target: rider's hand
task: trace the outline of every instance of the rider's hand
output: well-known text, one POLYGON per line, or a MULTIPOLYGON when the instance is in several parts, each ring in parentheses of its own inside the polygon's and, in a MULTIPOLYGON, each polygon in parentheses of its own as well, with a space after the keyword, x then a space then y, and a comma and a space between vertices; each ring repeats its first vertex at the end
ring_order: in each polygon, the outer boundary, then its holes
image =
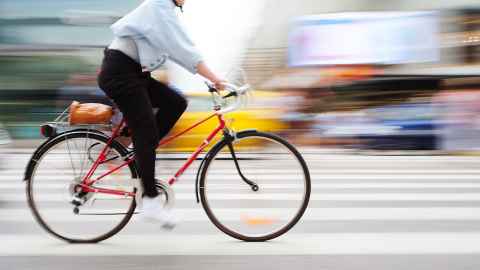
POLYGON ((178 7, 179 6, 183 6, 185 4, 185 0, 175 0, 175 1, 178 7))
POLYGON ((204 62, 200 62, 197 66, 197 70, 200 75, 207 79, 214 84, 215 88, 220 91, 225 89, 225 85, 226 81, 222 79, 215 74, 210 69, 204 62))
POLYGON ((216 89, 220 91, 225 90, 225 83, 227 83, 227 81, 225 80, 220 79, 218 80, 213 82, 215 86, 216 89))

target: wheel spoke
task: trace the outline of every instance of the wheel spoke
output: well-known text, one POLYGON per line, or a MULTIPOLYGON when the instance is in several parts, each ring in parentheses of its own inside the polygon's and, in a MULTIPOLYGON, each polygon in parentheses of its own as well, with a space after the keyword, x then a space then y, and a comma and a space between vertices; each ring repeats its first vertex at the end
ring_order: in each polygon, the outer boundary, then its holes
POLYGON ((234 155, 232 151, 232 147, 225 141, 214 148, 205 163, 201 176, 199 189, 203 207, 212 222, 222 231, 235 238, 248 241, 262 241, 275 238, 289 230, 302 216, 308 204, 311 189, 309 173, 304 160, 295 148, 277 136, 259 132, 237 133, 237 138, 233 143, 234 155), (245 178, 258 185, 258 190, 245 184, 245 178), (280 201, 285 208, 277 209, 280 201), (269 171, 266 175, 264 171, 269 171))
MULTIPOLYGON (((80 180, 79 176, 86 172, 89 162, 88 149, 91 144, 98 144, 98 149, 91 150, 96 152, 106 146, 108 138, 102 135, 85 132, 76 132, 69 134, 65 134, 53 139, 32 158, 38 160, 34 169, 28 177, 27 188, 28 202, 41 226, 56 237, 72 242, 92 243, 107 239, 123 228, 135 211, 135 203, 134 198, 117 195, 100 193, 87 193, 75 189, 80 180), (53 180, 56 188, 45 193, 45 186, 51 185, 53 180), (72 202, 73 197, 81 204, 76 211, 76 206, 72 202), (95 213, 95 217, 91 215, 79 215, 83 213, 95 213), (94 217, 96 222, 91 222, 94 217)), ((135 184, 132 180, 134 171, 134 164, 124 167, 112 174, 107 176, 97 183, 98 187, 123 191, 133 192, 135 184)), ((116 158, 101 164, 94 174, 102 174, 114 167, 119 166, 124 159, 116 158)), ((108 150, 110 155, 124 156, 128 153, 122 146, 116 145, 108 150)))
MULTIPOLYGON (((71 164, 72 169, 75 176, 76 177, 78 177, 77 173, 76 175, 76 170, 74 165, 73 160, 71 155, 70 144, 68 137, 67 138, 65 141, 66 141, 66 145, 68 150, 68 154, 71 164)), ((69 134, 65 135, 68 136, 68 135, 69 134)))

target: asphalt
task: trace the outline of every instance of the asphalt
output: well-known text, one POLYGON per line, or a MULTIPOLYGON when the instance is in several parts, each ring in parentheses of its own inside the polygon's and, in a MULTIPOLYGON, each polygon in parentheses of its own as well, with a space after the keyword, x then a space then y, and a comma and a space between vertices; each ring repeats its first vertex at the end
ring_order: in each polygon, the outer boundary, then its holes
MULTIPOLYGON (((286 235, 265 243, 244 243, 226 236, 210 223, 200 205, 196 203, 193 189, 196 164, 178 184, 176 207, 183 220, 173 232, 166 232, 151 224, 142 223, 135 217, 121 233, 97 245, 71 245, 49 236, 34 220, 25 202, 25 186, 21 180, 25 164, 30 154, 27 147, 24 152, 7 153, 2 156, 3 168, 0 173, 0 264, 2 269, 240 269, 369 269, 423 269, 479 269, 480 237, 480 159, 472 156, 371 156, 306 151, 305 155, 312 174, 312 200, 302 220, 286 235)), ((160 177, 165 177, 181 164, 181 154, 159 155, 158 170, 160 177)), ((61 190, 52 179, 42 192, 53 198, 61 190)), ((73 228, 96 226, 88 221, 84 223, 71 221, 68 217, 58 217, 73 228)), ((242 194, 226 192, 221 205, 227 210, 235 206, 235 201, 227 197, 230 193, 238 197, 242 194)), ((255 167, 262 171, 266 179, 274 173, 256 162, 255 167)), ((277 199, 274 207, 280 209, 289 205, 287 200, 277 199)), ((51 211, 56 211, 60 206, 53 200, 44 205, 51 211)), ((215 176, 229 178, 228 171, 220 171, 215 176)), ((280 188, 275 191, 283 195, 286 191, 280 188)))

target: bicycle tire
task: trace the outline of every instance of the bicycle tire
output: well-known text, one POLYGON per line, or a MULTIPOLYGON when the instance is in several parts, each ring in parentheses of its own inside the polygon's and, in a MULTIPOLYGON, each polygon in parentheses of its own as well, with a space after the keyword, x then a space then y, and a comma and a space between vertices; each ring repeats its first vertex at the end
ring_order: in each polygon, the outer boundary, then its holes
POLYGON ((267 139, 272 140, 286 147, 295 157, 301 166, 304 175, 305 183, 305 190, 304 199, 298 211, 292 219, 284 226, 277 231, 271 233, 266 235, 252 237, 237 232, 229 228, 217 219, 214 212, 209 205, 206 193, 208 188, 206 185, 206 178, 208 170, 212 163, 225 146, 228 146, 229 140, 225 138, 219 142, 211 149, 207 155, 204 166, 201 167, 201 177, 199 183, 199 192, 202 205, 209 219, 219 230, 236 239, 248 242, 261 242, 271 240, 284 234, 294 227, 302 217, 308 207, 311 191, 311 185, 310 174, 306 162, 296 148, 287 141, 276 135, 269 133, 254 131, 246 131, 237 133, 234 140, 252 137, 264 138, 267 139))
MULTIPOLYGON (((109 137, 100 132, 79 130, 60 134, 55 137, 50 139, 39 147, 32 156, 27 166, 25 174, 26 188, 28 206, 31 210, 34 217, 43 229, 55 237, 70 243, 97 243, 105 240, 113 236, 123 229, 129 221, 133 215, 136 207, 136 201, 133 199, 126 213, 119 223, 106 233, 90 239, 86 239, 70 238, 62 235, 51 228, 43 219, 38 210, 32 192, 32 187, 35 176, 35 171, 38 165, 51 148, 58 144, 71 139, 86 138, 100 141, 101 142, 107 144, 109 137)), ((124 146, 114 140, 110 146, 124 158, 129 153, 124 146)), ((130 163, 128 167, 130 171, 132 179, 138 177, 137 169, 134 163, 130 163)))

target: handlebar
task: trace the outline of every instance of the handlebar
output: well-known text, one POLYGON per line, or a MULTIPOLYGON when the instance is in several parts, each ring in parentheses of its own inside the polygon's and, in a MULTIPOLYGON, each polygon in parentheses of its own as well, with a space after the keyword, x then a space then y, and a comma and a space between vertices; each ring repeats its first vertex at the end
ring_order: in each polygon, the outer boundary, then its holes
POLYGON ((224 102, 221 102, 230 97, 235 97, 235 102, 231 105, 222 109, 217 110, 217 114, 225 114, 236 110, 241 107, 242 103, 242 97, 246 95, 251 88, 248 84, 241 86, 237 86, 233 84, 229 83, 224 83, 225 90, 228 91, 227 95, 222 96, 220 92, 216 89, 214 85, 207 82, 205 82, 209 89, 208 91, 212 94, 215 106, 221 108, 224 102))

